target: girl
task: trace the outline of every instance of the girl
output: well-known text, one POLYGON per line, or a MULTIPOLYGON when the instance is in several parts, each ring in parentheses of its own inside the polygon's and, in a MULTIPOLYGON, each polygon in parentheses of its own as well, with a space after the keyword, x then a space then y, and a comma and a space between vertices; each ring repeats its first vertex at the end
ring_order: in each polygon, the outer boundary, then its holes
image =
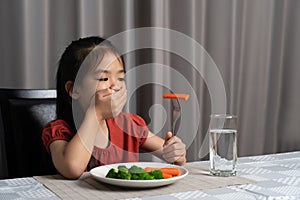
POLYGON ((171 131, 167 133, 165 139, 160 138, 148 130, 144 121, 141 117, 133 114, 121 112, 126 102, 126 85, 124 81, 125 71, 123 59, 116 51, 110 42, 99 37, 87 37, 73 42, 67 47, 60 60, 57 76, 57 119, 47 124, 43 131, 42 139, 47 150, 52 156, 53 163, 59 173, 68 178, 75 179, 80 177, 84 171, 89 170, 94 167, 107 164, 125 162, 134 162, 138 161, 138 154, 140 148, 153 154, 163 159, 167 162, 182 165, 186 163, 186 157, 185 144, 178 138, 172 135, 171 131))

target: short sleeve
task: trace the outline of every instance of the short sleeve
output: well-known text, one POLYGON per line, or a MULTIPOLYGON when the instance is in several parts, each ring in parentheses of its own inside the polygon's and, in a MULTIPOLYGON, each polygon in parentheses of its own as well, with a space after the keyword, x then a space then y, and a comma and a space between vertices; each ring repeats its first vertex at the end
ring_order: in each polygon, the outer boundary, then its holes
POLYGON ((148 136, 148 132, 149 132, 148 128, 143 118, 139 116, 134 114, 130 114, 130 117, 137 126, 135 126, 140 128, 138 128, 139 130, 139 137, 140 139, 139 146, 143 146, 144 142, 145 143, 148 136))
POLYGON ((53 141, 60 140, 70 141, 74 135, 74 133, 71 129, 69 125, 63 120, 56 120, 47 124, 44 128, 42 133, 42 137, 43 143, 47 151, 50 152, 49 146, 53 141))

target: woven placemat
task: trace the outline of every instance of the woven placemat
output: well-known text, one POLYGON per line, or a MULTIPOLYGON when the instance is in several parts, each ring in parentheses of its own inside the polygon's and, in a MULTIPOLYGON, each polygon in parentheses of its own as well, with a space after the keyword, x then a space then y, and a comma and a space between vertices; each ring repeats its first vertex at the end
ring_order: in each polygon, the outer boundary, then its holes
POLYGON ((94 179, 89 173, 85 173, 79 180, 65 180, 61 175, 41 176, 35 176, 34 178, 43 184, 58 196, 63 199, 110 199, 108 200, 117 199, 124 199, 128 198, 148 196, 169 194, 173 193, 209 189, 244 184, 255 183, 255 181, 240 176, 226 177, 215 177, 208 174, 208 167, 202 164, 194 162, 195 163, 188 163, 184 166, 189 170, 189 175, 173 184, 157 188, 145 189, 131 189, 118 187, 102 183, 94 179))

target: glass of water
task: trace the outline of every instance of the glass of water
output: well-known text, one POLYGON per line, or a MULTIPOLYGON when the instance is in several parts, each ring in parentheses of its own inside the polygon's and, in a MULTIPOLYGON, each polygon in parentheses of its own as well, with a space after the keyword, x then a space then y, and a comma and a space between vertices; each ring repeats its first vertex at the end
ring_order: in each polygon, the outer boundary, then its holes
POLYGON ((210 118, 209 136, 210 166, 210 174, 217 176, 236 176, 237 154, 237 116, 232 115, 228 114, 213 114, 210 118))

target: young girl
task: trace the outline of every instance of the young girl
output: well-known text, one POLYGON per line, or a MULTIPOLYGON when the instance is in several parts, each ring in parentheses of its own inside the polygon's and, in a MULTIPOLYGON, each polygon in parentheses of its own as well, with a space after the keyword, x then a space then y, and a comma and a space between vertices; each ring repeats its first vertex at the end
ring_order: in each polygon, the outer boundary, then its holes
POLYGON ((172 136, 171 132, 166 133, 165 139, 160 138, 148 130, 143 119, 135 114, 125 113, 121 112, 126 102, 126 85, 124 80, 125 72, 124 63, 122 58, 116 51, 110 42, 98 37, 87 37, 73 42, 67 47, 60 60, 57 76, 57 119, 47 124, 43 131, 42 139, 46 148, 52 157, 53 163, 59 173, 68 178, 75 179, 80 177, 84 171, 89 170, 94 167, 107 164, 125 162, 137 162, 140 148, 157 156, 163 159, 167 162, 182 165, 186 163, 186 156, 185 145, 179 138, 172 136))

